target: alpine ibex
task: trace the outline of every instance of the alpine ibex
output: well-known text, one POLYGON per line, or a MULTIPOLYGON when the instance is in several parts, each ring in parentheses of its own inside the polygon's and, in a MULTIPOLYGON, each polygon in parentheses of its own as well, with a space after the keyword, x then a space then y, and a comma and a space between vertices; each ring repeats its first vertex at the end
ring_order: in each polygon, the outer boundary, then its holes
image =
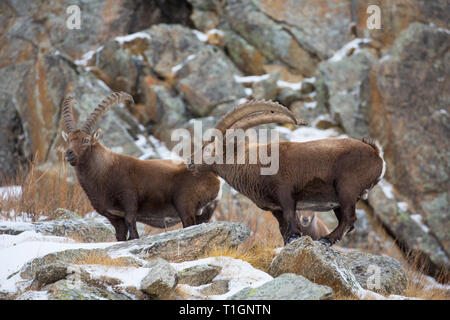
POLYGON ((317 240, 329 234, 330 233, 328 228, 322 220, 318 217, 314 211, 304 210, 306 211, 297 211, 297 223, 298 227, 304 236, 305 235, 310 236, 313 240, 317 240))
MULTIPOLYGON (((385 166, 381 147, 368 137, 362 140, 349 139, 325 139, 301 143, 287 142, 279 142, 279 171, 273 175, 260 175, 261 163, 252 164, 248 162, 250 152, 254 154, 261 145, 245 142, 246 162, 242 164, 211 163, 189 164, 190 170, 201 173, 212 172, 221 177, 231 186, 254 202, 261 209, 271 211, 278 221, 285 244, 303 234, 296 223, 296 210, 328 211, 333 210, 340 224, 332 232, 319 240, 328 245, 332 245, 341 239, 345 233, 353 229, 353 225, 356 219, 355 208, 358 199, 367 196, 368 191, 384 176, 385 166)), ((223 132, 238 123, 244 128, 248 127, 242 121, 232 117, 226 117, 215 127, 223 132)), ((215 149, 214 143, 204 145, 215 149)), ((250 120, 245 123, 255 125, 250 120)), ((273 150, 269 145, 268 150, 273 150)))
MULTIPOLYGON (((122 92, 112 94, 102 101, 87 119, 81 129, 77 129, 77 124, 74 117, 73 108, 75 101, 70 95, 63 100, 63 118, 67 132, 61 132, 67 144, 65 159, 74 167, 79 182, 89 199, 94 209, 109 220, 116 230, 116 237, 119 242, 127 239, 134 239, 139 237, 136 227, 136 221, 160 228, 171 226, 181 221, 184 227, 209 221, 217 204, 221 182, 213 172, 194 174, 182 163, 177 164, 170 160, 141 160, 125 155, 115 153, 105 147, 98 141, 101 132, 99 128, 92 133, 95 124, 104 113, 119 102, 133 102, 132 96, 122 92)), ((273 114, 277 119, 295 123, 288 110, 270 102, 262 101, 248 105, 244 104, 237 107, 227 116, 239 120, 250 115, 252 120, 261 119, 255 123, 267 123, 266 114, 273 114), (263 112, 255 117, 255 110, 263 112)))

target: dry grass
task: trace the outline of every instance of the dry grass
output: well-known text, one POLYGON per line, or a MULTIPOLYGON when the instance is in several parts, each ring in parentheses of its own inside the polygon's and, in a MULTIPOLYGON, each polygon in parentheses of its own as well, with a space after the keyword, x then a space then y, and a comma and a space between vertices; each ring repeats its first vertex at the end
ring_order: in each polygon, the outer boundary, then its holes
POLYGON ((82 257, 78 260, 74 261, 75 264, 84 265, 96 265, 109 266, 124 267, 130 265, 130 261, 125 257, 113 258, 106 253, 99 251, 90 251, 87 255, 82 257))
POLYGON ((42 215, 48 215, 58 208, 64 208, 73 211, 82 216, 87 213, 93 211, 89 201, 81 187, 70 174, 72 169, 62 161, 56 166, 51 168, 45 169, 40 168, 36 165, 37 161, 33 161, 28 165, 28 169, 20 169, 13 179, 2 179, 2 186, 18 185, 22 187, 22 194, 18 197, 9 197, 6 199, 0 198, 0 215, 11 219, 13 211, 16 214, 27 213, 34 222, 42 215))

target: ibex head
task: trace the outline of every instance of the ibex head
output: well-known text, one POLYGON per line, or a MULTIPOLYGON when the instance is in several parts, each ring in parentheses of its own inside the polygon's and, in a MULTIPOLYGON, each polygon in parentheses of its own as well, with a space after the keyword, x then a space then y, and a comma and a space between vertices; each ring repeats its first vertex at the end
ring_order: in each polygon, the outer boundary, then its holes
POLYGON ((91 151, 93 146, 97 143, 101 135, 101 129, 99 128, 92 133, 93 128, 100 117, 117 103, 127 101, 134 103, 133 99, 129 94, 122 92, 114 93, 103 100, 89 116, 83 125, 81 129, 77 129, 77 124, 74 117, 73 108, 75 101, 72 96, 68 96, 64 99, 62 115, 67 131, 62 131, 62 135, 67 144, 67 147, 65 155, 66 160, 73 166, 77 166, 80 162, 80 160, 86 158, 91 151))

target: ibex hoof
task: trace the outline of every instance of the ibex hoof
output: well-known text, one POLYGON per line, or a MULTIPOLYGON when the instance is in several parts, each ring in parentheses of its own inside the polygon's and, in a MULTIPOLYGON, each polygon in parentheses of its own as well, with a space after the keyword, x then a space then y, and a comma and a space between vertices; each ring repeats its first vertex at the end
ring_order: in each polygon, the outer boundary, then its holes
POLYGON ((325 238, 321 238, 319 239, 318 240, 318 241, 325 245, 329 247, 333 244, 332 243, 329 239, 325 238))
POLYGON ((302 236, 300 235, 293 235, 291 236, 287 239, 286 244, 288 244, 295 240, 300 238, 302 236))

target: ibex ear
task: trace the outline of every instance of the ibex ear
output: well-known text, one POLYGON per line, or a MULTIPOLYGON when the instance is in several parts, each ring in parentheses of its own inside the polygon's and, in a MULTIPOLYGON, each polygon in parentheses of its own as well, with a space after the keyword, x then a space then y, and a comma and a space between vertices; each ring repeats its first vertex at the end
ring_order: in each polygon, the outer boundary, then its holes
POLYGON ((93 133, 92 137, 94 141, 93 142, 99 141, 98 140, 102 135, 102 130, 103 129, 99 128, 93 133))
POLYGON ((65 142, 69 141, 68 140, 68 134, 64 131, 62 131, 62 136, 65 142))

